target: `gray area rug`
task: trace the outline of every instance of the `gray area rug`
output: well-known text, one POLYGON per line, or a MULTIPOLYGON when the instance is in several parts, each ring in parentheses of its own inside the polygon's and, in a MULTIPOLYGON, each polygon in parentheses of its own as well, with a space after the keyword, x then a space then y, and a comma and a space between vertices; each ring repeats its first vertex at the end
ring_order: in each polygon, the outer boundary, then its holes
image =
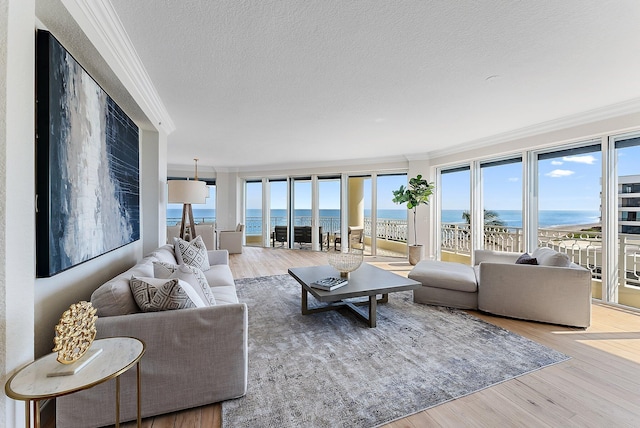
MULTIPOLYGON (((222 403, 223 427, 371 427, 386 423, 555 363, 569 359, 564 354, 485 322, 462 311, 412 303, 412 292, 391 293, 387 304, 378 304, 377 328, 371 329, 349 312, 331 311, 303 316, 300 312, 300 285, 288 275, 236 280, 240 302, 246 302, 249 310, 249 369, 248 394, 244 397, 222 403)), ((310 305, 317 302, 310 295, 310 305)))

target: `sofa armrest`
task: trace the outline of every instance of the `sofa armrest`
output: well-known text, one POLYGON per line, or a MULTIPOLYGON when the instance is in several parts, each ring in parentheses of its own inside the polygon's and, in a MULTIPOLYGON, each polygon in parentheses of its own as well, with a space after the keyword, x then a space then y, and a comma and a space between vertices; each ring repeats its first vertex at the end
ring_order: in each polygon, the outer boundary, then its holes
POLYGON ((474 264, 477 265, 484 262, 500 263, 504 263, 515 264, 516 260, 522 255, 522 253, 512 252, 504 252, 488 250, 474 250, 474 264))
POLYGON ((500 315, 572 326, 585 327, 590 326, 591 312, 591 272, 581 267, 556 267, 482 262, 479 267, 479 283, 478 306, 480 310, 500 315))
POLYGON ((243 238, 244 232, 240 231, 218 231, 218 248, 222 249, 226 249, 231 254, 237 254, 242 253, 243 249, 243 238))
MULTIPOLYGON (((142 392, 142 417, 172 412, 239 397, 246 393, 248 364, 248 321, 246 303, 198 308, 108 317, 102 317, 97 320, 97 338, 120 336, 137 337, 146 344, 146 351, 140 363, 142 392)), ((87 390, 57 399, 57 426, 74 427, 101 426, 112 424, 115 405, 114 381, 110 381, 87 390)), ((123 421, 135 419, 136 370, 132 369, 121 375, 121 416, 123 421)))
POLYGON ((229 263, 229 252, 224 249, 219 250, 207 250, 209 262, 210 265, 223 265, 221 264, 228 265, 229 263))

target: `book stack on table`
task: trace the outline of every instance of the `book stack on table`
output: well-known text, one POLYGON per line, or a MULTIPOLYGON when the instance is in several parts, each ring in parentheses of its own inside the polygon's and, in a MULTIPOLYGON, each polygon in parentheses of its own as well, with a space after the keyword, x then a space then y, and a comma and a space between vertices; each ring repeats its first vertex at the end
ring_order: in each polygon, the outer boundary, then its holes
POLYGON ((326 291, 331 291, 340 287, 347 285, 348 283, 347 279, 343 278, 335 277, 329 277, 323 278, 315 281, 310 284, 313 288, 320 289, 326 291))

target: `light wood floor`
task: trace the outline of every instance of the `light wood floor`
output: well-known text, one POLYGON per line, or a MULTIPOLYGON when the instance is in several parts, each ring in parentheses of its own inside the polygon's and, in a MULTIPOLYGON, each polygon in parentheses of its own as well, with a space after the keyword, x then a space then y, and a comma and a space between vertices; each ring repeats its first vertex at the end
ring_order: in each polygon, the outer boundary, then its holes
MULTIPOLYGON (((449 427, 636 427, 640 426, 640 314, 595 303, 593 309, 592 326, 584 330, 507 319, 471 312, 483 319, 567 354, 572 357, 569 361, 555 365, 441 405, 389 424, 386 428, 449 427)), ((230 264, 235 278, 285 274, 289 267, 326 264, 326 255, 302 250, 252 248, 246 248, 243 254, 230 256, 230 264)), ((142 427, 164 428, 185 427, 201 428, 219 427, 221 423, 221 405, 213 405, 146 419, 142 427)), ((412 268, 405 260, 379 258, 366 261, 406 276, 412 268)), ((130 428, 136 424, 123 424, 130 428)))

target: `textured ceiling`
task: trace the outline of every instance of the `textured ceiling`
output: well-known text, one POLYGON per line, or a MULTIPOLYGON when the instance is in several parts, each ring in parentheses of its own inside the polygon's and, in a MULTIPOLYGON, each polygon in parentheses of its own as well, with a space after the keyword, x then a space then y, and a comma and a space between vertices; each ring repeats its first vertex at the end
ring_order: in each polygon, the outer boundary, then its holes
POLYGON ((169 163, 190 165, 196 156, 202 165, 220 169, 273 165, 293 165, 418 155, 462 145, 490 136, 640 97, 640 0, 435 1, 255 0, 209 1, 110 0, 178 129, 169 136, 169 163))

